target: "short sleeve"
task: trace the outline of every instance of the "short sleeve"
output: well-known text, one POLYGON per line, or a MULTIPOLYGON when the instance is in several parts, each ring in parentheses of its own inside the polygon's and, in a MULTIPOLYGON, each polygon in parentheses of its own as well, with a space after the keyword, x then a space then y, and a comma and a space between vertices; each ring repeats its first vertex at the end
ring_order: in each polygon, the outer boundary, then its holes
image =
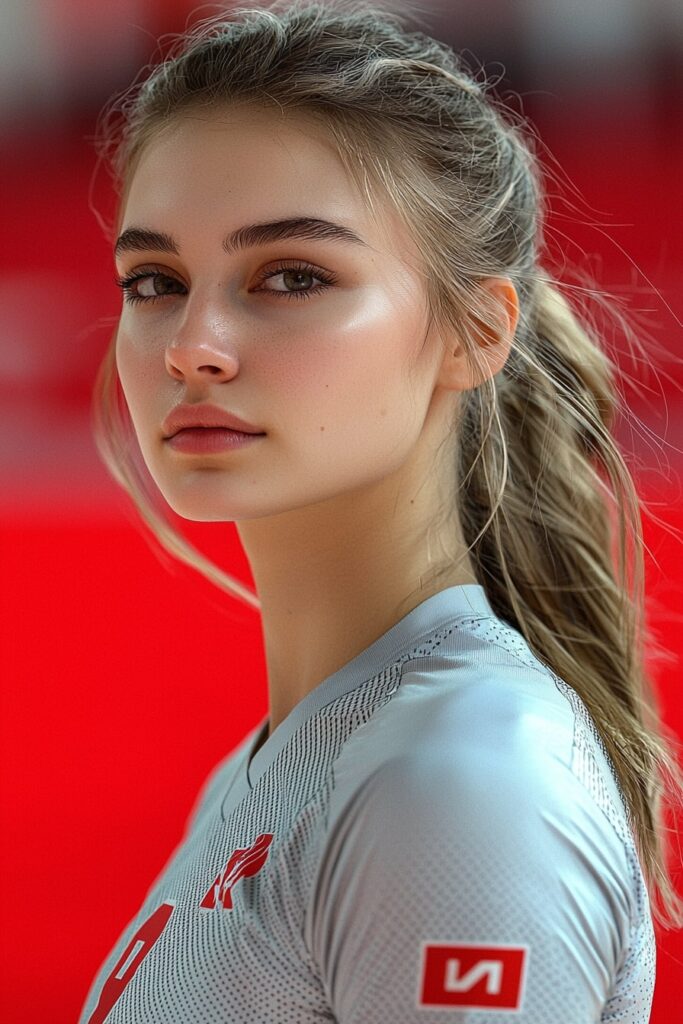
POLYGON ((316 876, 310 912, 310 949, 338 1024, 501 1024, 505 1020, 526 1024, 556 1021, 589 1024, 599 1021, 628 945, 631 914, 628 861, 622 843, 606 816, 568 766, 548 754, 510 758, 509 753, 472 747, 453 755, 413 756, 384 764, 344 801, 330 820, 316 876))

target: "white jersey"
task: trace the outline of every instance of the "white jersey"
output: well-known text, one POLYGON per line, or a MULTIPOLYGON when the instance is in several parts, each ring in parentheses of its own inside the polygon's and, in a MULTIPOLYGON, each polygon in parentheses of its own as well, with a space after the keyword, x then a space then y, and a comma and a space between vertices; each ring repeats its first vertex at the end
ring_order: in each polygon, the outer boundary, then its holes
POLYGON ((209 775, 188 820, 183 837, 93 981, 78 1024, 426 1024, 649 1022, 655 975, 655 943, 648 896, 621 795, 602 741, 578 694, 531 653, 520 632, 494 614, 481 585, 449 587, 420 604, 360 654, 309 692, 251 757, 269 724, 266 718, 209 775))

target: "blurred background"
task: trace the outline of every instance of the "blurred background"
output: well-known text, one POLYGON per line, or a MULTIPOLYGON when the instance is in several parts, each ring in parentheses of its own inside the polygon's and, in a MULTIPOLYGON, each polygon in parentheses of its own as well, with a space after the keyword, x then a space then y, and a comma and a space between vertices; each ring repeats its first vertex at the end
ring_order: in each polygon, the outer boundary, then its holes
MULTIPOLYGON (((0 387, 3 429, 0 435, 1 648, 2 984, 2 1022, 76 1022, 92 978, 180 839, 195 797, 208 773, 267 712, 266 674, 257 614, 158 554, 129 503, 100 463, 90 432, 90 399, 94 378, 121 309, 112 256, 94 209, 111 212, 109 176, 98 171, 91 139, 101 106, 158 55, 157 40, 231 5, 197 5, 174 0, 2 0, 0 7, 0 194, 2 205, 0 260, 0 387)), ((634 361, 623 338, 611 339, 629 379, 624 393, 633 416, 618 425, 622 448, 652 517, 644 517, 649 624, 672 657, 653 665, 665 722, 683 738, 683 700, 680 694, 682 584, 680 475, 683 429, 683 4, 671 0, 422 0, 422 28, 485 67, 501 98, 530 119, 571 192, 568 204, 553 193, 548 228, 560 259, 593 274, 602 288, 621 299, 651 337, 651 359, 634 361)), ((665 1024, 679 1018, 683 949, 680 932, 659 934, 653 1023, 665 1024)), ((199 548, 251 587, 252 581, 232 524, 195 524, 174 520, 199 548)), ((683 872, 680 856, 673 865, 680 892, 683 872)))

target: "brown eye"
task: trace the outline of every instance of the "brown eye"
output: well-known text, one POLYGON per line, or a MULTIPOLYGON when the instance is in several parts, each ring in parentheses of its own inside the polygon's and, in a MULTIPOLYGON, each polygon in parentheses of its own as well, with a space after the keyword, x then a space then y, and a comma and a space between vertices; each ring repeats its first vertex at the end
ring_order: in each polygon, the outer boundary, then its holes
POLYGON ((302 265, 280 264, 278 267, 272 268, 261 277, 261 282, 274 277, 282 277, 285 289, 266 288, 257 290, 269 292, 273 294, 296 299, 300 298, 305 299, 312 295, 322 292, 335 283, 336 278, 328 273, 308 264, 302 265), (317 287, 305 288, 298 286, 312 278, 321 282, 317 287), (289 290, 291 286, 294 290, 289 290))
POLYGON ((146 273, 134 274, 124 278, 116 278, 116 284, 123 290, 125 301, 130 304, 137 302, 148 302, 157 300, 167 294, 178 294, 172 290, 175 286, 184 287, 176 279, 160 272, 150 272, 146 273))
POLYGON ((168 294, 172 287, 177 284, 174 279, 161 274, 152 274, 138 279, 138 287, 136 293, 138 296, 148 298, 157 296, 161 294, 168 294))

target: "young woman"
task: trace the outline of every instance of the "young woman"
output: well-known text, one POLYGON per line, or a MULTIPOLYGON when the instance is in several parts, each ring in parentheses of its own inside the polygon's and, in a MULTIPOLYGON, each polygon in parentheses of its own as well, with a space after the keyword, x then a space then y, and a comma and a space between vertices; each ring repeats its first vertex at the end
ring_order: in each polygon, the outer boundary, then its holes
POLYGON ((402 1024, 515 1020, 519 1024, 648 1021, 654 983, 655 946, 650 897, 658 885, 674 923, 683 919, 666 871, 659 815, 663 773, 681 786, 642 662, 635 603, 623 579, 625 521, 630 510, 642 554, 635 489, 610 431, 617 407, 612 363, 540 263, 543 198, 540 169, 521 125, 512 124, 449 47, 405 26, 401 16, 377 6, 288 3, 240 9, 200 23, 102 118, 99 154, 109 157, 121 189, 114 248, 124 307, 96 384, 96 439, 105 462, 166 548, 261 613, 268 671, 269 714, 213 772, 198 799, 183 840, 94 979, 80 1024, 311 1023, 402 1024), (186 520, 234 522, 253 572, 255 594, 221 572, 172 530, 155 505, 155 490, 186 520), (622 577, 612 564, 618 539, 622 577), (148 476, 132 457, 138 445, 148 476))

